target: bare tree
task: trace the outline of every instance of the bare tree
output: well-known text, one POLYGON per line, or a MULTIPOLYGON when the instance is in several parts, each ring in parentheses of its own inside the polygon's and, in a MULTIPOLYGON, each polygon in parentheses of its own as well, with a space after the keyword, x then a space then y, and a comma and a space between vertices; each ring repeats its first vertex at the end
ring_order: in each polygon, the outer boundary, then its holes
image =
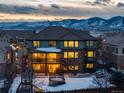
POLYGON ((97 77, 95 74, 92 80, 92 85, 89 87, 93 87, 94 89, 94 87, 101 88, 107 88, 111 86, 109 80, 110 76, 111 75, 107 74, 107 72, 103 71, 105 72, 103 72, 101 77, 97 77))

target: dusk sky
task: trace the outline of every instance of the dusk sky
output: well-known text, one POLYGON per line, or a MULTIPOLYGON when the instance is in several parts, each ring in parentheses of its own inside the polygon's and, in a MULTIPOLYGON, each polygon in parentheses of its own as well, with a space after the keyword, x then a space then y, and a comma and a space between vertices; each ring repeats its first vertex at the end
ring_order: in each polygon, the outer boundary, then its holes
POLYGON ((20 19, 38 19, 50 20, 65 19, 69 18, 70 19, 74 19, 72 18, 79 19, 93 17, 99 17, 106 18, 106 19, 110 18, 114 16, 124 16, 124 0, 0 0, 0 19, 20 19))

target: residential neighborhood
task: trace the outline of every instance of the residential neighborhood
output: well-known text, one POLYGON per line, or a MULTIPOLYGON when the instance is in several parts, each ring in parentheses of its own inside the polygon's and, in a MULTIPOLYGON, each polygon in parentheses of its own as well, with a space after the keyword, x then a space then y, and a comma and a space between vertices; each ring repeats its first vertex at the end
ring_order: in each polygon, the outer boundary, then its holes
MULTIPOLYGON (((97 37, 92 36, 89 31, 77 30, 78 29, 67 28, 59 26, 51 26, 39 31, 35 31, 13 30, 9 30, 9 33, 6 33, 6 29, 5 31, 1 31, 1 38, 0 42, 2 46, 1 47, 1 59, 0 68, 2 72, 0 73, 0 77, 3 82, 3 87, 1 87, 1 89, 8 88, 8 93, 24 93, 21 91, 27 91, 26 93, 30 92, 31 90, 40 91, 57 91, 57 90, 49 88, 55 86, 59 86, 61 90, 61 86, 65 85, 67 87, 66 83, 70 84, 70 86, 68 85, 69 88, 75 90, 75 89, 94 88, 98 88, 100 84, 95 84, 96 79, 100 79, 107 80, 103 77, 108 77, 109 79, 112 75, 112 73, 114 73, 119 72, 123 74, 124 73, 123 58, 123 32, 113 33, 114 32, 104 33, 101 34, 97 37), (77 85, 78 85, 79 81, 83 79, 87 81, 86 83, 87 87, 83 85, 86 85, 82 81, 82 85, 79 86, 75 86, 71 87, 71 80, 76 80, 77 85), (37 83, 39 80, 40 85, 37 83), (114 39, 114 38, 118 38, 119 39, 114 39), (6 82, 7 84, 4 83, 6 82)), ((103 83, 103 88, 107 88, 110 87, 110 81, 108 80, 105 87, 103 83)), ((66 90, 64 89, 62 88, 62 90, 66 90)))
POLYGON ((124 0, 0 0, 0 93, 124 93, 124 0))

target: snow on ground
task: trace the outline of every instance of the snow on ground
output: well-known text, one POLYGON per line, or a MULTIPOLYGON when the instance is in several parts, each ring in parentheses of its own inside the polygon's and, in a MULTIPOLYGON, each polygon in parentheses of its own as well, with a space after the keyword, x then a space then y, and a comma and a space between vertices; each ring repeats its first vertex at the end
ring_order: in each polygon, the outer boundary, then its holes
MULTIPOLYGON (((91 88, 89 87, 94 84, 92 84, 93 76, 87 77, 77 77, 79 78, 71 77, 67 77, 65 78, 66 84, 60 85, 55 87, 51 86, 49 86, 49 77, 47 76, 45 77, 38 77, 34 78, 33 82, 34 84, 35 85, 39 88, 43 89, 45 91, 56 91, 69 90, 82 89, 91 88)), ((9 92, 10 93, 16 93, 16 91, 21 81, 21 77, 16 77, 14 80, 13 84, 12 84, 10 89, 9 92)))
POLYGON ((21 82, 21 76, 20 78, 19 76, 15 78, 9 90, 9 93, 16 93, 16 91, 18 87, 21 82))
POLYGON ((90 87, 91 84, 92 86, 92 77, 88 77, 82 78, 83 77, 79 78, 65 78, 66 82, 66 84, 60 85, 55 87, 49 86, 48 87, 49 81, 48 80, 50 79, 46 78, 38 78, 34 79, 34 84, 40 88, 41 88, 46 91, 55 91, 70 90, 81 89, 85 89, 90 87))
POLYGON ((4 88, 4 84, 5 80, 3 79, 4 80, 0 80, 0 88, 4 88))
POLYGON ((44 52, 61 52, 61 49, 58 49, 54 47, 50 47, 46 48, 37 48, 36 50, 44 52))

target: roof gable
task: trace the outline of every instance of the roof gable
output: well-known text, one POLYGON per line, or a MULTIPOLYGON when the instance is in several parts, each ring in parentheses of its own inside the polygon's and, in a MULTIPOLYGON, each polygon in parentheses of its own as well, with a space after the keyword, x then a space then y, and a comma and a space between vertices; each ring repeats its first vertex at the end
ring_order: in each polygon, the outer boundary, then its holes
POLYGON ((74 30, 76 29, 67 28, 56 26, 51 26, 49 27, 48 27, 45 29, 41 31, 35 35, 31 38, 28 40, 87 40, 92 39, 93 40, 97 38, 95 38, 90 35, 89 35, 88 31, 74 30))

